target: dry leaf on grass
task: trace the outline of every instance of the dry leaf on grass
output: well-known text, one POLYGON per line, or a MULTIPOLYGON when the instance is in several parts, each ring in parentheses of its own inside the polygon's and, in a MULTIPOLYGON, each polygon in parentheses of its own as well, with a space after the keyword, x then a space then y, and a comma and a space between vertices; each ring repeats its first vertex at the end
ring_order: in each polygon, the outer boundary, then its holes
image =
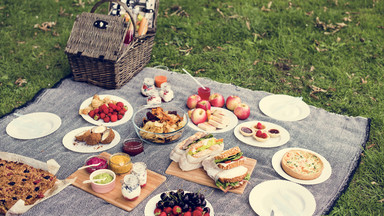
POLYGON ((261 11, 270 12, 271 10, 272 9, 265 8, 264 4, 261 9, 261 11))
POLYGON ((205 69, 200 69, 194 72, 195 74, 199 74, 201 72, 205 72, 205 69))
POLYGON ((19 78, 15 81, 15 85, 19 86, 20 87, 25 83, 27 83, 27 80, 25 79, 19 78))
POLYGON ((0 6, 0 10, 5 9, 5 6, 0 6))
POLYGON ((56 25, 56 22, 44 22, 40 25, 41 24, 36 24, 35 23, 34 28, 38 28, 44 31, 50 31, 50 27, 51 28, 56 25))
POLYGON ((383 203, 384 201, 384 199, 382 199, 377 201, 380 203, 383 203))
POLYGON ((220 15, 224 18, 225 18, 224 13, 223 15, 223 11, 222 13, 221 11, 218 7, 217 10, 216 8, 217 12, 219 12, 220 15))

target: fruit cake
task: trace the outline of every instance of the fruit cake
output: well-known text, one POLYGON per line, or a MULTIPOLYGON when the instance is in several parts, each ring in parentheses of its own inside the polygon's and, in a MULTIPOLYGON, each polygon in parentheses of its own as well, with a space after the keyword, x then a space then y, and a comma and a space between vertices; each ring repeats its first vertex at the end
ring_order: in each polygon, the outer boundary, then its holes
POLYGON ((45 192, 53 187, 56 181, 55 175, 41 169, 38 169, 28 165, 18 162, 8 161, 0 159, 0 214, 4 214, 20 199, 24 200, 26 205, 30 205, 35 203, 38 200, 44 197, 45 192))
POLYGON ((301 150, 291 150, 286 152, 283 157, 281 163, 283 170, 289 175, 295 178, 303 180, 312 180, 318 178, 321 174, 324 168, 323 163, 320 158, 316 155, 310 152, 301 150))

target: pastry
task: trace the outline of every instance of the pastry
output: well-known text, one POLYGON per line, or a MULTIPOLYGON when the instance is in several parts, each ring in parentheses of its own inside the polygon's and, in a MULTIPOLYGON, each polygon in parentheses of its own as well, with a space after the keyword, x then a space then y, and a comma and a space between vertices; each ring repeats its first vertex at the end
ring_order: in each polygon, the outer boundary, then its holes
POLYGON ((303 180, 312 180, 318 178, 321 174, 324 168, 322 160, 316 155, 308 151, 300 150, 290 150, 284 154, 281 163, 282 168, 287 174, 295 178, 303 180))

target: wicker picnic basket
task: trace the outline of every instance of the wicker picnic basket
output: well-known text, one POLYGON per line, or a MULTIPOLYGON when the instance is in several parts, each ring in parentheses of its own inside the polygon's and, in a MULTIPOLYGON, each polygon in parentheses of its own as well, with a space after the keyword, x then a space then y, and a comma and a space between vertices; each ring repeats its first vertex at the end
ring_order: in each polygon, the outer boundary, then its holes
POLYGON ((121 87, 142 70, 150 60, 153 45, 156 31, 156 22, 158 11, 159 0, 156 0, 152 27, 148 27, 148 31, 145 35, 137 37, 133 33, 133 39, 126 47, 124 44, 124 39, 129 27, 129 23, 125 22, 123 18, 115 16, 94 13, 97 8, 102 4, 106 2, 113 2, 118 4, 126 10, 130 16, 131 20, 135 20, 126 5, 116 0, 101 0, 95 4, 90 13, 84 12, 76 17, 73 28, 65 49, 73 75, 74 81, 81 81, 90 83, 94 85, 109 89, 116 89, 121 87), (101 28, 100 22, 107 24, 101 28))

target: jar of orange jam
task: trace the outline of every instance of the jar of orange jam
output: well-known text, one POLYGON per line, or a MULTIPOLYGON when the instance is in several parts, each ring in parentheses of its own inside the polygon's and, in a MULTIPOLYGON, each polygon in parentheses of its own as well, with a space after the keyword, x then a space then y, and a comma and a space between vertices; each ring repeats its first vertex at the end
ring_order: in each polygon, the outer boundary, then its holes
POLYGON ((109 168, 117 174, 122 174, 130 172, 132 168, 132 164, 131 159, 129 155, 124 153, 114 153, 109 159, 109 168))

